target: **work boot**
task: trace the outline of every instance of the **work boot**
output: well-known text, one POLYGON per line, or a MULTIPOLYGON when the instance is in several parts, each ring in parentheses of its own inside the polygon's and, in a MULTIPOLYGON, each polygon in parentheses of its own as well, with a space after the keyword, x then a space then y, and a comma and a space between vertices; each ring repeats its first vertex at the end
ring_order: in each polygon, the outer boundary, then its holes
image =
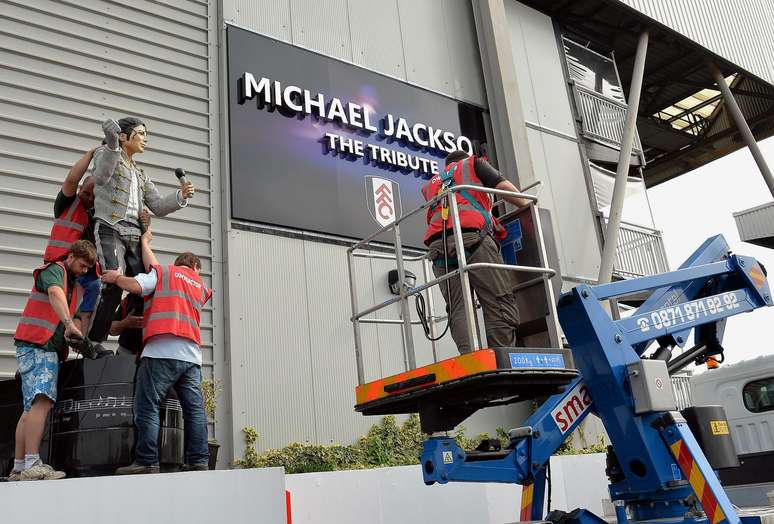
POLYGON ((180 470, 185 472, 186 471, 207 471, 210 469, 209 468, 208 464, 196 464, 192 465, 188 464, 183 464, 180 470))
POLYGON ((17 470, 12 470, 10 474, 6 477, 6 481, 8 482, 19 481, 21 480, 21 472, 17 470))
POLYGON ((135 462, 127 466, 117 468, 115 471, 115 475, 123 475, 146 474, 155 474, 160 472, 160 469, 158 465, 148 466, 139 464, 135 462))
POLYGON ((19 480, 23 481, 44 480, 58 480, 66 477, 65 472, 54 470, 54 468, 44 463, 39 459, 34 462, 32 466, 21 472, 19 480))

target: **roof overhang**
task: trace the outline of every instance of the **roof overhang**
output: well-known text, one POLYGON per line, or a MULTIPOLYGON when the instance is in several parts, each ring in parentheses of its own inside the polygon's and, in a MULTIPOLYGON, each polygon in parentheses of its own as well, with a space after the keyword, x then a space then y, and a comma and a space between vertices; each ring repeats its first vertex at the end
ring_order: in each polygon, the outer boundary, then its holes
POLYGON ((646 185, 650 187, 681 175, 745 146, 736 127, 726 109, 722 97, 707 102, 717 88, 707 65, 714 62, 727 78, 732 77, 732 91, 756 139, 760 141, 774 134, 774 87, 735 64, 642 13, 616 0, 518 0, 550 16, 563 34, 603 54, 614 53, 624 90, 628 93, 638 38, 643 30, 649 30, 649 44, 638 114, 638 127, 647 163, 644 172, 646 185), (676 115, 675 107, 689 108, 701 106, 679 117, 687 120, 678 126, 664 112, 676 115))

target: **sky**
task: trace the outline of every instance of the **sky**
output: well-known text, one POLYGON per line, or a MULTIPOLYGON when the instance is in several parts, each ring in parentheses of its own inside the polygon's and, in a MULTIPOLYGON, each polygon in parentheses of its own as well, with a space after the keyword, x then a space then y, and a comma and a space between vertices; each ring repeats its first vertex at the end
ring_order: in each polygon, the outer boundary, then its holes
MULTIPOLYGON (((707 238, 716 234, 723 234, 734 253, 754 257, 765 266, 769 273, 769 284, 774 290, 774 251, 747 243, 741 242, 732 213, 750 208, 772 201, 772 197, 749 150, 745 147, 700 168, 648 190, 648 195, 656 227, 662 231, 670 268, 674 270, 707 238)), ((723 343, 726 365, 770 353, 774 342, 774 307, 757 309, 749 313, 734 316, 728 319, 723 343)), ((774 137, 758 143, 770 168, 774 171, 774 137)), ((707 368, 702 366, 694 370, 698 373, 707 368)))

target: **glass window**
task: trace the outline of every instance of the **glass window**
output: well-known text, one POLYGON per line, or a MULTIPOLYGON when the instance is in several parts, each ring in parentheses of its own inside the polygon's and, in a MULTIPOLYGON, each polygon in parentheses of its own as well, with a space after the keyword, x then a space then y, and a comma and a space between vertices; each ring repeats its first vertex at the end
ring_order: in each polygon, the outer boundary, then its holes
POLYGON ((745 385, 743 389, 743 401, 746 408, 750 411, 756 413, 774 410, 774 376, 767 378, 751 382, 745 385))

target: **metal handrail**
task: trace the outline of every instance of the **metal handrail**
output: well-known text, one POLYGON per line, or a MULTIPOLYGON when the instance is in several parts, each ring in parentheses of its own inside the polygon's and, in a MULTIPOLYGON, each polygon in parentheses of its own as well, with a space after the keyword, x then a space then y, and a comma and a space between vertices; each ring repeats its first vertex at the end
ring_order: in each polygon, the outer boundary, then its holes
MULTIPOLYGON (((427 208, 439 202, 443 199, 447 197, 449 193, 455 193, 464 190, 469 190, 504 196, 509 196, 526 199, 536 203, 538 199, 536 196, 519 192, 514 192, 466 184, 454 186, 447 191, 422 204, 417 208, 393 222, 381 228, 374 233, 347 249, 349 253, 368 244, 378 236, 392 229, 396 229, 399 224, 410 217, 427 208)), ((534 185, 541 185, 541 182, 534 185)))
MULTIPOLYGON (((403 324, 404 350, 404 364, 407 370, 417 368, 411 326, 418 322, 411 320, 408 304, 408 298, 427 290, 427 300, 430 307, 430 335, 435 336, 434 321, 430 288, 454 277, 460 277, 470 346, 474 350, 478 349, 475 333, 475 320, 468 276, 469 271, 479 269, 490 269, 540 274, 544 281, 556 275, 556 271, 548 267, 521 266, 490 263, 478 263, 468 264, 463 250, 458 249, 463 243, 457 198, 448 198, 455 193, 466 190, 529 200, 541 252, 541 260, 547 260, 539 214, 536 209, 537 197, 529 194, 471 185, 457 185, 438 195, 402 217, 348 248, 347 254, 351 296, 352 317, 359 385, 364 383, 364 376, 360 323, 403 324), (423 265, 426 283, 410 288, 405 287, 405 276, 404 261, 420 261, 424 256, 404 255, 401 241, 400 228, 401 222, 437 203, 446 198, 450 209, 455 247, 458 260, 458 268, 430 281, 427 260, 423 265), (353 270, 355 257, 386 259, 396 259, 400 290, 399 295, 358 312, 356 285, 353 270), (357 251, 367 245, 377 237, 391 230, 394 232, 395 254, 379 253, 365 253, 357 251), (401 319, 368 319, 362 318, 397 302, 401 303, 401 319)), ((543 184, 538 181, 528 186, 531 188, 543 184)), ((433 342, 433 358, 437 360, 435 346, 433 342)), ((554 295, 550 284, 547 293, 554 295)), ((554 304, 553 296, 548 299, 554 304)))
MULTIPOLYGON (((615 99, 609 98, 597 92, 577 85, 573 86, 577 94, 578 108, 582 117, 582 130, 585 135, 612 146, 619 148, 621 144, 626 113, 629 107, 615 99), (606 120, 599 118, 599 113, 606 110, 614 118, 606 120)), ((634 151, 642 153, 642 147, 638 133, 635 133, 634 151)))

